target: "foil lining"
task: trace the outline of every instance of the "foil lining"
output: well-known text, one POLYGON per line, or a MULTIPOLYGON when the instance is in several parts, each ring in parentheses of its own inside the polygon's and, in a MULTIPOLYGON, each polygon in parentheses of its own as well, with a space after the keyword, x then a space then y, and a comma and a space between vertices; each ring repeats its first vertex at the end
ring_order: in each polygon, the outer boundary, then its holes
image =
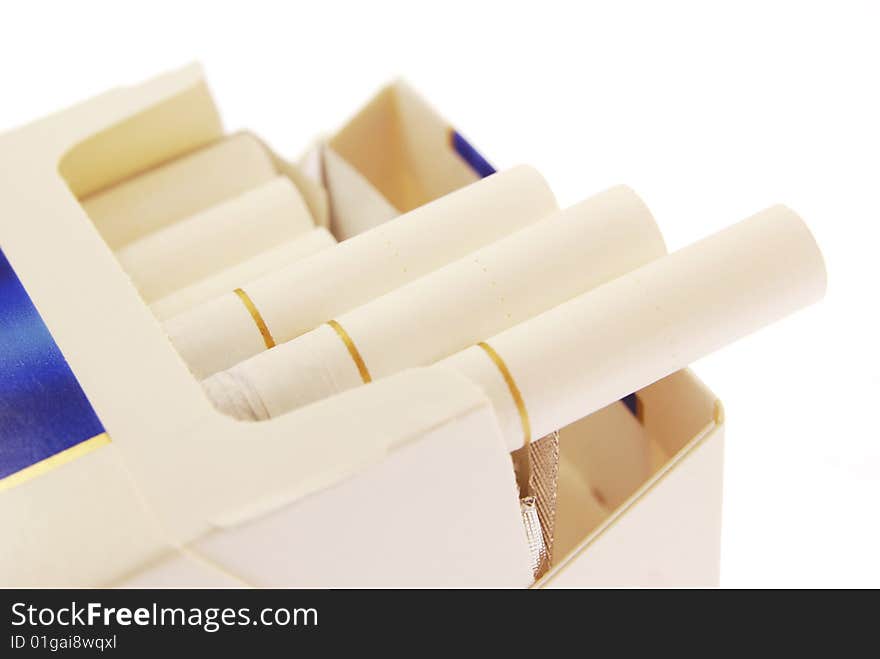
POLYGON ((557 487, 560 450, 559 433, 556 431, 528 445, 528 451, 530 470, 528 482, 529 495, 534 497, 536 501, 537 513, 540 521, 549 562, 552 561, 554 532, 557 503, 557 487))
POLYGON ((520 490, 522 515, 532 560, 533 573, 536 579, 543 575, 551 565, 557 501, 557 489, 559 454, 559 433, 555 432, 527 445, 512 454, 517 481, 520 490))
POLYGON ((549 555, 544 540, 543 530, 539 519, 538 508, 535 497, 530 496, 521 499, 520 504, 523 524, 525 529, 533 574, 536 580, 549 566, 549 555))

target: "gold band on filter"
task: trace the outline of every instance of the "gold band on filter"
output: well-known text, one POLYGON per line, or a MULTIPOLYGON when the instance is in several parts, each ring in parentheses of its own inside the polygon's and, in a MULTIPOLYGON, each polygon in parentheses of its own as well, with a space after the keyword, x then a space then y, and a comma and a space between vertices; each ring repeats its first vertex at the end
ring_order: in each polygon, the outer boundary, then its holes
POLYGON ((254 321, 263 339, 267 349, 273 348, 276 344, 261 314, 245 291, 238 287, 234 292, 242 302, 254 321))
POLYGON ((523 398, 520 391, 507 366, 501 357, 491 346, 484 342, 481 342, 476 345, 483 349, 499 370, 506 384, 518 410, 524 435, 524 445, 531 444, 531 428, 529 418, 523 398))
POLYGON ((370 383, 372 380, 371 376, 363 359, 353 341, 348 334, 336 320, 331 320, 326 323, 336 332, 336 334, 340 337, 357 368, 362 379, 363 383, 370 383))

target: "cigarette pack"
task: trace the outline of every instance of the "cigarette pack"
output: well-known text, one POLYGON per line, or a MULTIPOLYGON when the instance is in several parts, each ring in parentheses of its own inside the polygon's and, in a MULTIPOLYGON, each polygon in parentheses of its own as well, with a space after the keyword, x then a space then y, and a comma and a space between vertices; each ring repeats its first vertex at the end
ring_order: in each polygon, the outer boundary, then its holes
MULTIPOLYGON (((432 367, 411 368, 262 422, 237 421, 214 408, 172 342, 142 285, 118 256, 146 237, 281 177, 301 202, 310 229, 328 230, 336 241, 344 241, 493 173, 492 167, 403 82, 388 86, 337 134, 321 139, 299 163, 287 162, 251 133, 225 134, 200 67, 191 66, 135 86, 119 88, 0 137, 0 524, 5 531, 0 558, 0 586, 468 586, 547 587, 644 585, 711 586, 718 583, 724 420, 721 404, 689 369, 678 371, 559 430, 559 475, 552 566, 536 581, 512 457, 487 394, 460 373, 432 367)), ((236 250, 257 243, 236 239, 236 250)))

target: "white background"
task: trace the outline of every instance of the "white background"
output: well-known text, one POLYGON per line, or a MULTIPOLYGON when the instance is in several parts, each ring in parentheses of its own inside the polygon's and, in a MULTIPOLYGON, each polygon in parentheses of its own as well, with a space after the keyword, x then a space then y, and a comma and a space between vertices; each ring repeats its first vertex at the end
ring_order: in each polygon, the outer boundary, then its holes
POLYGON ((680 247, 778 201, 790 205, 807 219, 825 253, 830 278, 826 301, 696 364, 695 370, 725 402, 728 424, 722 580, 725 586, 880 586, 880 446, 877 427, 880 239, 880 22, 872 2, 643 2, 351 2, 79 2, 5 4, 0 22, 0 130, 22 124, 117 85, 133 83, 193 60, 201 60, 229 128, 249 127, 286 155, 297 156, 317 132, 335 129, 382 84, 398 74, 408 79, 498 167, 528 162, 544 173, 565 205, 617 182, 629 183, 643 196, 663 228, 670 248, 680 247))

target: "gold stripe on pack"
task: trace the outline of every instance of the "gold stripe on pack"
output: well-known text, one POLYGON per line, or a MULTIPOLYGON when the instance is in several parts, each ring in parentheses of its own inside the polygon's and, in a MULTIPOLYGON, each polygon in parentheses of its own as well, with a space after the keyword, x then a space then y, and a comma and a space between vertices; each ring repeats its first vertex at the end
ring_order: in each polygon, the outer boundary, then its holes
POLYGON ((108 434, 104 432, 76 444, 42 460, 0 479, 0 491, 8 490, 19 485, 24 482, 44 474, 62 465, 72 461, 102 446, 109 444, 111 440, 108 434))

